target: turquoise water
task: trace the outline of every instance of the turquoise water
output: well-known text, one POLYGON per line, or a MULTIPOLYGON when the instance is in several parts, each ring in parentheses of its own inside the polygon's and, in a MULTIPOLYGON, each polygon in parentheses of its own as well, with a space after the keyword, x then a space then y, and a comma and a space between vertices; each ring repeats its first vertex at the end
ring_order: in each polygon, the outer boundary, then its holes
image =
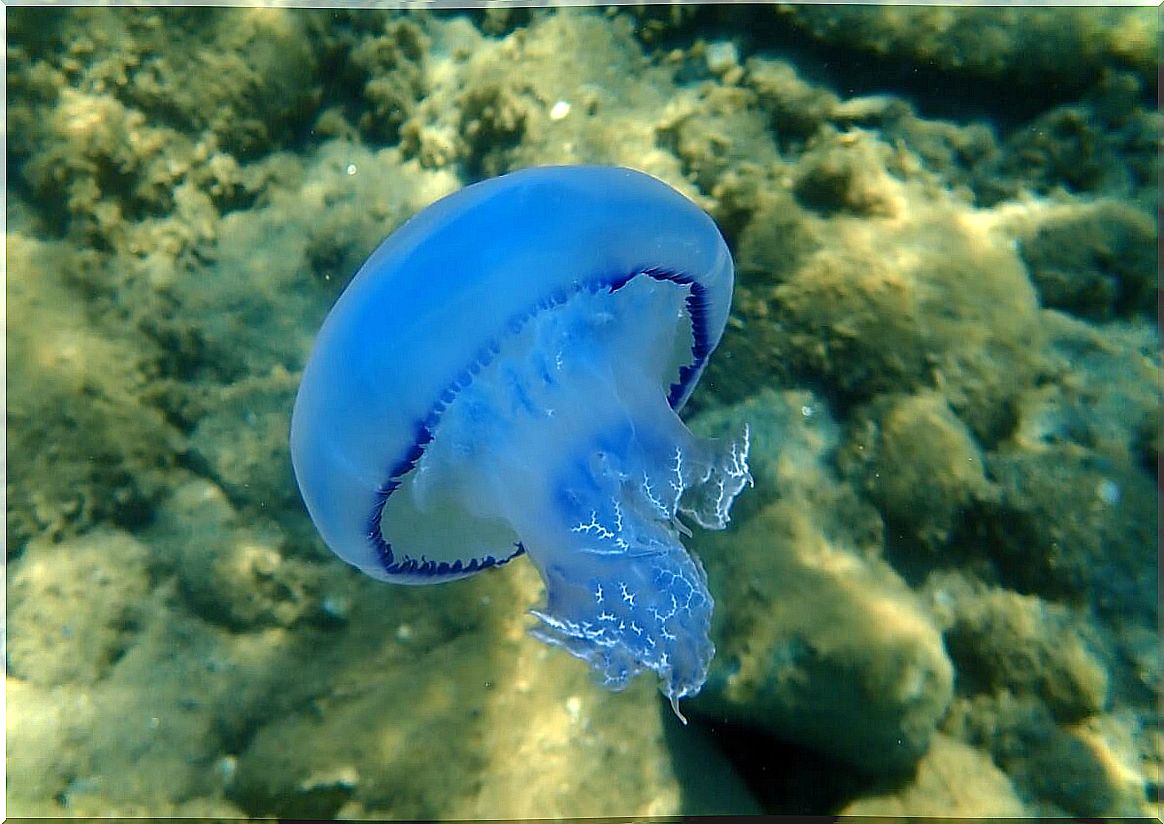
POLYGON ((1154 10, 686 6, 438 12, 272 9, 12 9, 8 10, 7 373, 7 811, 14 815, 118 815, 502 818, 774 812, 928 815, 1160 815, 1157 511, 1161 377, 1157 315, 1157 16, 1154 10), (439 197, 494 174, 559 162, 617 164, 645 171, 679 189, 715 218, 736 260, 736 288, 725 334, 683 416, 698 436, 750 432, 752 487, 739 495, 727 530, 684 539, 707 571, 716 654, 700 696, 683 702, 684 727, 646 676, 616 694, 596 685, 585 664, 530 637, 543 584, 527 559, 440 587, 396 587, 361 575, 327 551, 299 499, 287 448, 290 410, 316 330, 353 273, 386 234, 439 197))

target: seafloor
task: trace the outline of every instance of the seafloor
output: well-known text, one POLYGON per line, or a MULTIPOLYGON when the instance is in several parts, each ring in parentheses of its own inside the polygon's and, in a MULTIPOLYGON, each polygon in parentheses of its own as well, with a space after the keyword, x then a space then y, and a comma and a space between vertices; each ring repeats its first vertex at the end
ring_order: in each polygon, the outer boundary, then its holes
POLYGON ((494 818, 768 812, 941 815, 1158 815, 1164 742, 1158 724, 1157 519, 1161 370, 1157 312, 1157 10, 677 6, 442 13, 143 8, 7 9, 7 804, 8 814, 494 818), (714 671, 682 728, 646 677, 619 695, 593 685, 585 665, 526 636, 541 583, 527 562, 442 587, 390 587, 355 573, 326 551, 300 504, 286 449, 290 406, 316 328, 346 281, 381 237, 427 203, 474 180, 532 164, 610 162, 645 170, 683 190, 718 219, 737 259, 737 292, 727 334, 687 412, 701 432, 751 423, 755 487, 739 498, 730 530, 694 539, 717 602, 714 671))

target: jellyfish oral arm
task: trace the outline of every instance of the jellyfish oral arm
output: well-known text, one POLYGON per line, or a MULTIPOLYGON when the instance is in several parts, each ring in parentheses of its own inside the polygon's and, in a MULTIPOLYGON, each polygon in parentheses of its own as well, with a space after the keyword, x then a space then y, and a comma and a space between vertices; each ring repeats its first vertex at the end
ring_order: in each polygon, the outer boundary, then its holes
POLYGON ((617 290, 582 291, 551 312, 536 313, 505 345, 507 358, 482 370, 445 409, 431 441, 411 474, 386 502, 382 521, 401 522, 448 507, 496 517, 513 529, 545 581, 547 601, 535 614, 541 623, 532 634, 589 662, 605 687, 618 690, 640 671, 655 671, 662 691, 673 702, 699 691, 714 651, 709 635, 713 604, 703 567, 680 543, 681 514, 704 528, 721 529, 727 524, 732 500, 751 479, 747 469, 748 433, 725 445, 694 437, 668 403, 667 358, 640 357, 644 347, 667 353, 684 328, 671 313, 642 314, 639 309, 665 301, 682 313, 684 287, 644 277, 617 290), (667 317, 667 323, 644 321, 651 317, 667 317))
POLYGON ((529 519, 527 551, 546 581, 546 608, 533 611, 542 623, 532 634, 590 663, 604 686, 618 691, 642 669, 655 672, 678 717, 677 699, 698 693, 715 650, 709 633, 713 602, 702 565, 682 544, 677 516, 683 511, 707 529, 726 527, 731 500, 751 479, 746 467, 746 438, 725 447, 693 437, 660 395, 653 404, 633 408, 637 425, 596 433, 558 474, 544 517, 529 519), (551 533, 544 526, 557 525, 551 533))

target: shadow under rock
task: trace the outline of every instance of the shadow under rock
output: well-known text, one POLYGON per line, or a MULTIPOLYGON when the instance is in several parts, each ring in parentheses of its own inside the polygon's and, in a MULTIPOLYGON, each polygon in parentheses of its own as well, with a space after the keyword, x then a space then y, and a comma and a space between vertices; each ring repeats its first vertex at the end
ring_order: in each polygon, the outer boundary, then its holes
MULTIPOLYGON (((674 770, 682 788, 684 813, 690 815, 756 813, 755 809, 728 808, 728 800, 751 797, 764 814, 821 815, 835 813, 857 798, 885 791, 893 786, 885 777, 863 774, 850 765, 742 726, 693 718, 685 728, 672 716, 664 726, 665 740, 674 757, 674 770), (710 750, 717 757, 707 758, 710 750)), ((660 712, 671 715, 670 705, 660 700, 660 712)))

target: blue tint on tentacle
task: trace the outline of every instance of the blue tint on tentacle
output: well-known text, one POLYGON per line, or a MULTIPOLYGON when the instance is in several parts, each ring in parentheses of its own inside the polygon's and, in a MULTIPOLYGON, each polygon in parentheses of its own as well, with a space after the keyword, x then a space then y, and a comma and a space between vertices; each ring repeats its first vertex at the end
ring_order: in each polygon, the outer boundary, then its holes
POLYGON ((657 672, 663 694, 676 701, 700 690, 715 649, 709 637, 713 601, 707 590, 706 574, 698 561, 677 544, 659 551, 622 557, 594 556, 563 560, 546 569, 547 603, 545 609, 532 611, 543 623, 532 631, 536 638, 563 648, 591 664, 604 687, 621 691, 632 676, 645 669, 657 672))

